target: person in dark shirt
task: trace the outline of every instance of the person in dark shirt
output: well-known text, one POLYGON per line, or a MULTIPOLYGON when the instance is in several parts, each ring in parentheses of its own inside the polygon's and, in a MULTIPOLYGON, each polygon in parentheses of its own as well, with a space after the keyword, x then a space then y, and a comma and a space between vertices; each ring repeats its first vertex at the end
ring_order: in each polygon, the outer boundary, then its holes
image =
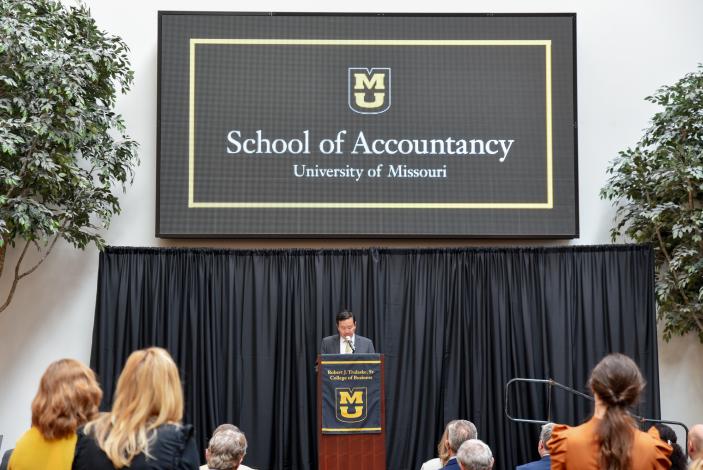
POLYGON ((551 463, 548 446, 548 442, 551 437, 554 423, 545 423, 542 427, 538 444, 538 452, 540 456, 540 460, 539 460, 522 465, 516 467, 516 470, 549 470, 551 467, 551 463))
POLYGON ((86 425, 78 434, 73 470, 111 470, 129 467, 130 470, 198 470, 199 460, 191 426, 181 424, 183 412, 183 395, 177 367, 168 352, 161 348, 152 347, 134 352, 130 355, 119 378, 112 410, 86 425))

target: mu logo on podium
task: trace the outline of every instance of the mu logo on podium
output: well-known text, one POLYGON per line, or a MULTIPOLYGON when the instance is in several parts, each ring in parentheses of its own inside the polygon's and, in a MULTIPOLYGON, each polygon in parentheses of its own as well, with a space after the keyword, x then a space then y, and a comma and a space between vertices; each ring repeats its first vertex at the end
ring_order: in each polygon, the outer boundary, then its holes
POLYGON ((379 354, 360 354, 322 354, 319 364, 321 432, 325 434, 382 433, 382 360, 379 354))
POLYGON ((371 68, 351 67, 348 72, 349 74, 348 80, 349 84, 348 97, 349 107, 355 112, 363 114, 379 114, 389 110, 391 103, 391 68, 371 68))
POLYGON ((367 404, 368 398, 367 389, 365 388, 335 388, 336 408, 336 416, 339 421, 349 423, 359 422, 365 420, 367 416, 367 404))

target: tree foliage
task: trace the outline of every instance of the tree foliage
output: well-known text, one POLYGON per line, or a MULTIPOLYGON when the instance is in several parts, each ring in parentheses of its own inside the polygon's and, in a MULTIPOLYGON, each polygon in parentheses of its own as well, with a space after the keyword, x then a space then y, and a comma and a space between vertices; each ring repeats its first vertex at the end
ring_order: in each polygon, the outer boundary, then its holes
POLYGON ((664 327, 664 338, 668 341, 672 336, 695 332, 703 343, 703 65, 699 65, 697 71, 687 75, 673 85, 661 87, 654 95, 644 99, 664 108, 654 115, 650 126, 635 146, 619 153, 608 169, 609 177, 607 184, 601 191, 601 196, 617 203, 616 224, 612 231, 613 240, 624 233, 638 242, 653 244, 656 257, 656 291, 659 317, 664 327))
POLYGON ((47 256, 60 237, 81 250, 92 242, 100 249, 105 243, 99 231, 108 225, 112 215, 119 212, 120 206, 113 189, 131 183, 137 160, 137 144, 126 135, 123 118, 113 110, 119 92, 126 93, 133 79, 128 58, 128 48, 120 38, 99 30, 88 9, 81 5, 70 8, 54 0, 0 0, 0 276, 3 271, 6 249, 20 239, 24 240, 24 247, 19 258, 10 294, 0 312, 7 307, 19 279, 31 273, 47 256), (30 244, 40 251, 40 262, 25 271, 20 266, 30 244))

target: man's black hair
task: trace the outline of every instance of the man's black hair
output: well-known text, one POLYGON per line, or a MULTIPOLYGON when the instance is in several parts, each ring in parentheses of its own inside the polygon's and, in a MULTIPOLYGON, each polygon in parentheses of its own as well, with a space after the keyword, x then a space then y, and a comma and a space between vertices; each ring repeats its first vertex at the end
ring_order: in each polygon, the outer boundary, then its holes
POLYGON ((355 324, 355 320, 354 315, 351 311, 345 310, 336 315, 336 323, 337 325, 342 321, 352 318, 355 324))

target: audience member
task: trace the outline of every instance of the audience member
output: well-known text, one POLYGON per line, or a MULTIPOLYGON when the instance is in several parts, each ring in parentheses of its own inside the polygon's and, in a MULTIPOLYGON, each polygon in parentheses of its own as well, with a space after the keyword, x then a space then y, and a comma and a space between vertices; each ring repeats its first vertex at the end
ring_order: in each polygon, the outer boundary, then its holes
POLYGON ((447 439, 447 424, 437 446, 438 457, 429 460, 425 462, 422 466, 420 470, 438 470, 443 468, 446 464, 449 458, 449 453, 447 439))
POLYGON ((240 430, 237 426, 230 423, 222 423, 224 424, 220 424, 217 428, 216 427, 211 436, 211 437, 220 432, 228 430, 235 431, 240 431, 240 430))
POLYGON ((674 430, 666 424, 660 423, 653 425, 659 433, 661 440, 668 443, 672 448, 672 453, 669 458, 671 462, 671 470, 687 470, 687 459, 681 447, 677 443, 677 436, 674 430))
POLYGON ((475 426, 472 422, 465 420, 454 420, 447 424, 447 448, 449 453, 449 457, 444 468, 451 470, 459 470, 459 467, 456 455, 458 450, 465 441, 477 438, 477 431, 475 426))
POLYGON ((73 462, 77 438, 76 429, 97 416, 102 393, 93 371, 79 361, 72 359, 62 359, 51 363, 41 378, 38 391, 32 402, 32 427, 18 440, 9 460, 8 470, 70 470, 73 462))
POLYGON ((212 470, 238 470, 246 452, 247 444, 244 434, 239 431, 225 430, 213 435, 206 450, 207 469, 212 470))
POLYGON ((129 468, 133 470, 160 469, 198 470, 198 456, 191 426, 182 425, 183 399, 181 384, 176 365, 166 350, 154 347, 133 352, 129 357, 118 381, 112 410, 86 425, 84 429, 79 430, 73 470, 95 470, 129 468))
POLYGON ((690 430, 688 436, 688 452, 689 456, 692 461, 703 459, 703 424, 695 424, 690 430))
POLYGON ((670 465, 668 457, 673 450, 669 445, 660 440, 656 428, 650 429, 650 433, 645 433, 638 430, 627 409, 636 403, 645 385, 644 380, 636 364, 627 356, 620 354, 610 354, 601 360, 592 371, 589 384, 595 400, 595 407, 593 417, 582 425, 572 428, 562 425, 555 425, 549 445, 552 469, 607 470, 636 470, 668 469, 670 465))
POLYGON ((461 445, 457 453, 457 457, 461 470, 491 470, 494 464, 494 460, 489 446, 480 440, 476 439, 469 439, 461 445))
POLYGON ((11 456, 12 452, 11 448, 4 453, 1 461, 0 462, 0 470, 8 470, 9 460, 11 456))
POLYGON ((554 423, 547 423, 542 426, 537 449, 540 456, 540 460, 521 465, 516 467, 516 470, 549 470, 551 465, 548 443, 551 437, 554 423))
POLYGON ((2 461, 0 461, 0 470, 7 470, 7 466, 8 466, 10 462, 10 458, 12 455, 12 449, 7 449, 3 455, 2 453, 2 461))
MULTIPOLYGON (((210 442, 212 442, 212 438, 213 438, 218 434, 224 431, 233 431, 241 433, 240 429, 236 425, 225 423, 220 425, 213 431, 210 442)), ((242 464, 240 459, 239 467, 235 467, 239 470, 255 470, 243 464, 242 464)), ((207 470, 215 467, 210 467, 206 464, 200 467, 200 470, 207 470)), ((209 463, 208 454, 207 448, 205 453, 206 459, 209 463)), ((246 454, 246 439, 244 436, 245 442, 244 443, 245 445, 244 450, 246 454)), ((243 460, 244 455, 242 455, 243 460)), ((242 436, 244 435, 242 432, 242 436)))

